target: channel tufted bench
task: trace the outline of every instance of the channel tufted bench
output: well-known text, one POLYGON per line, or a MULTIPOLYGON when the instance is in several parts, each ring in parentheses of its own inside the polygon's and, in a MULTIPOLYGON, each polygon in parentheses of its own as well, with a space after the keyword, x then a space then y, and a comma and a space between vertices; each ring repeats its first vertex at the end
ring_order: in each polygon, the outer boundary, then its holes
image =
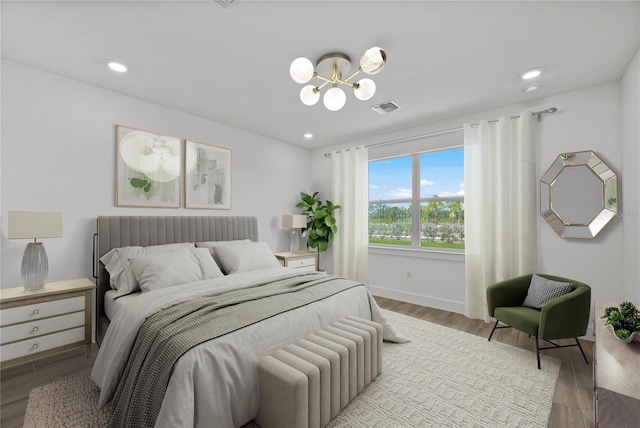
POLYGON ((297 342, 262 358, 258 366, 259 378, 259 406, 255 422, 262 428, 321 428, 326 426, 382 371, 382 328, 380 324, 353 316, 348 316, 297 342))

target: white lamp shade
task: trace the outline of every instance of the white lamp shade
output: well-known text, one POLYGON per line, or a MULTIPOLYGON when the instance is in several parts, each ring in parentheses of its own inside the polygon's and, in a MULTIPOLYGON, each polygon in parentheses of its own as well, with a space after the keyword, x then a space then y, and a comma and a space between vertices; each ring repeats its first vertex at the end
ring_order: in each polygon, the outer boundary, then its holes
POLYGON ((292 62, 290 68, 290 75, 293 80, 297 83, 306 83, 313 77, 314 73, 314 67, 310 60, 303 57, 299 57, 292 62))
POLYGON ((379 73, 383 68, 386 62, 386 56, 385 51, 378 47, 372 47, 366 51, 362 56, 360 62, 360 66, 362 70, 367 74, 372 75, 379 73))
POLYGON ((374 81, 368 78, 364 78, 357 82, 357 86, 354 90, 354 95, 360 100, 368 100, 374 96, 376 90, 376 86, 374 81))
POLYGON ((14 211, 8 211, 8 239, 25 239, 48 238, 55 238, 62 237, 63 224, 61 212, 36 212, 14 211))
POLYGON ((282 216, 282 228, 290 229, 303 228, 307 226, 307 215, 294 215, 288 214, 282 216))
POLYGON ((344 91, 340 88, 336 87, 331 87, 325 94, 323 98, 323 102, 326 108, 331 111, 337 111, 341 109, 345 105, 346 101, 346 95, 344 91))
POLYGON ((319 91, 315 91, 315 85, 307 85, 301 89, 300 94, 300 99, 303 104, 310 106, 315 105, 318 101, 320 97, 319 91))

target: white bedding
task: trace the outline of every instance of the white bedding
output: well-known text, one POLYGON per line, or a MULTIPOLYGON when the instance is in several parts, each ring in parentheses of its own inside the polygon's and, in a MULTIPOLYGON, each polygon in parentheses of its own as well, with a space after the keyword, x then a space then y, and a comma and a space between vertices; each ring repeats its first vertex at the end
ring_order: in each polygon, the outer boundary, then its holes
POLYGON ((105 293, 104 302, 104 308, 106 316, 109 320, 113 319, 119 307, 120 303, 122 303, 122 298, 116 300, 117 294, 117 290, 110 290, 105 293))
MULTIPOLYGON (((385 327, 385 339, 394 341, 394 333, 365 287, 356 287, 321 301, 284 313, 195 347, 182 356, 176 364, 156 423, 157 427, 195 426, 210 427, 239 427, 254 418, 257 412, 258 400, 257 365, 261 358, 347 315, 354 315, 379 322, 385 327)), ((204 295, 218 294, 272 280, 310 273, 279 267, 247 272, 165 288, 124 297, 108 304, 114 315, 99 351, 92 373, 92 379, 101 389, 99 405, 102 406, 110 401, 116 389, 138 330, 148 316, 166 307, 204 295)), ((401 341, 403 336, 395 335, 396 341, 401 341)))

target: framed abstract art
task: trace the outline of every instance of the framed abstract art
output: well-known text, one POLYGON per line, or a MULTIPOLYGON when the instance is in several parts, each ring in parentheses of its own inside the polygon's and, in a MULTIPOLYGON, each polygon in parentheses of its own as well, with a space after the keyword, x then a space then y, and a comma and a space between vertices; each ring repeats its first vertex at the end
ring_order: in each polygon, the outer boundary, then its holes
POLYGON ((116 144, 117 148, 116 173, 116 206, 145 207, 179 208, 181 199, 180 189, 181 165, 181 139, 162 135, 147 131, 117 125, 116 144))
POLYGON ((232 150, 230 149, 188 140, 185 140, 185 208, 208 209, 231 209, 231 164, 232 150))

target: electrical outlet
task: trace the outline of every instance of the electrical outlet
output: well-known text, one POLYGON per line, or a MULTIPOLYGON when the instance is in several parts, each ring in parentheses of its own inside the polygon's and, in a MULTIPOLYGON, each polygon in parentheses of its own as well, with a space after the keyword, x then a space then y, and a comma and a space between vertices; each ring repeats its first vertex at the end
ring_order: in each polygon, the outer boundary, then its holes
POLYGON ((411 270, 407 270, 406 273, 406 277, 407 279, 411 279, 412 277, 412 272, 411 270))

